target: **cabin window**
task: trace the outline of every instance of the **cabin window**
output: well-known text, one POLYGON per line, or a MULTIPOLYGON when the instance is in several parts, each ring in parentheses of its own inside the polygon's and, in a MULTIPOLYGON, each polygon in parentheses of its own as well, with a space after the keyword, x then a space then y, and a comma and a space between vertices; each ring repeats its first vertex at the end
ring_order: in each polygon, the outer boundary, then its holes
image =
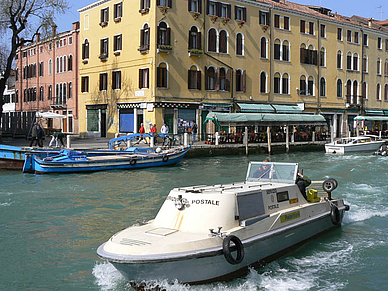
POLYGON ((278 192, 277 195, 277 200, 280 204, 280 202, 288 201, 289 199, 288 191, 281 191, 283 192, 278 192))

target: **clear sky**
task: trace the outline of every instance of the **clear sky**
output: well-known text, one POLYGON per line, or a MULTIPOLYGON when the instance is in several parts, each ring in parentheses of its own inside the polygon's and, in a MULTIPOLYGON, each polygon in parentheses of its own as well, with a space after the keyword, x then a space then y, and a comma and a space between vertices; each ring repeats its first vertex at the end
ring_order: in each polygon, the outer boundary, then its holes
MULTIPOLYGON (((300 4, 322 6, 326 8, 331 9, 333 13, 337 12, 342 15, 347 16, 358 15, 367 18, 371 17, 377 20, 384 20, 388 18, 388 0, 296 0, 291 2, 299 3, 300 4), (382 11, 384 15, 380 15, 382 11)), ((58 32, 61 32, 72 29, 72 23, 79 20, 79 16, 78 9, 98 1, 88 0, 68 0, 71 7, 70 11, 66 15, 62 16, 57 20, 58 32)), ((128 3, 135 6, 135 10, 140 5, 138 0, 123 0, 124 4, 128 3)), ((188 1, 186 0, 174 0, 177 1, 188 1)))

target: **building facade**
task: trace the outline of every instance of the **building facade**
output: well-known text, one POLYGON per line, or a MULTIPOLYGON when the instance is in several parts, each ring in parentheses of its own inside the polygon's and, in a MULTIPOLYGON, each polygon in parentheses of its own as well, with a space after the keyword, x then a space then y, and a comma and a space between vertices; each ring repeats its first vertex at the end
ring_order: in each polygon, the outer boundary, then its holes
POLYGON ((15 88, 16 90, 16 111, 23 113, 49 111, 61 114, 66 117, 60 120, 47 119, 43 125, 48 129, 54 128, 60 129, 64 132, 71 133, 78 133, 78 69, 78 63, 79 22, 75 22, 71 31, 62 32, 57 34, 54 27, 52 36, 41 40, 39 34, 34 42, 19 49, 15 60, 16 80, 15 88))
MULTIPOLYGON (((170 0, 140 0, 129 3, 117 0, 100 0, 78 10, 80 14, 79 110, 81 134, 113 137, 115 133, 128 133, 137 132, 142 122, 148 128, 151 123, 157 125, 158 131, 165 121, 173 133, 183 133, 194 120, 203 132, 202 123, 209 111, 237 112, 242 111, 261 112, 261 105, 284 105, 291 112, 296 106, 305 112, 323 114, 328 122, 328 127, 335 137, 354 131, 354 116, 367 113, 384 114, 388 107, 388 28, 386 23, 357 17, 344 17, 322 7, 301 5, 281 0, 241 0, 229 1, 195 0, 180 1, 170 0)), ((282 113, 275 106, 274 113, 282 113)))

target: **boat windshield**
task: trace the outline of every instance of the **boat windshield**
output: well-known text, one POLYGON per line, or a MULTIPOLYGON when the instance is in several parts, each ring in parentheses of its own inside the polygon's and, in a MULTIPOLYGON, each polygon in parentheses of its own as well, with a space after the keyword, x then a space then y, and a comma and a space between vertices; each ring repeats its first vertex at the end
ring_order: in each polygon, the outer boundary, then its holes
POLYGON ((282 163, 260 162, 250 162, 247 173, 246 181, 267 181, 285 183, 295 183, 297 175, 298 169, 298 163, 282 163))

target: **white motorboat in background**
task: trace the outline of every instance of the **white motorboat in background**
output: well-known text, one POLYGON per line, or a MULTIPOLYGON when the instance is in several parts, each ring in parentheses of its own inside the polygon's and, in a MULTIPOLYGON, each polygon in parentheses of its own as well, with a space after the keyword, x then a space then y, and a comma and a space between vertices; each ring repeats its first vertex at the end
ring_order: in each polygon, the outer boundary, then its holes
MULTIPOLYGON (((269 261, 295 248, 315 236, 340 226, 345 212, 350 208, 340 199, 331 200, 331 194, 326 197, 317 197, 317 191, 312 189, 308 192, 308 202, 304 197, 295 183, 298 171, 298 163, 267 163, 250 162, 245 182, 204 186, 195 186, 172 189, 154 220, 132 226, 117 233, 98 248, 97 252, 100 257, 111 262, 132 285, 142 282, 158 280, 178 281, 192 284, 231 279, 246 272, 250 266, 269 261)), ((338 186, 336 179, 328 179, 321 185, 328 194, 338 186)))
POLYGON ((355 137, 349 137, 337 139, 330 143, 325 144, 325 149, 326 153, 342 153, 368 151, 375 151, 385 142, 377 136, 373 135, 362 135, 355 137))

